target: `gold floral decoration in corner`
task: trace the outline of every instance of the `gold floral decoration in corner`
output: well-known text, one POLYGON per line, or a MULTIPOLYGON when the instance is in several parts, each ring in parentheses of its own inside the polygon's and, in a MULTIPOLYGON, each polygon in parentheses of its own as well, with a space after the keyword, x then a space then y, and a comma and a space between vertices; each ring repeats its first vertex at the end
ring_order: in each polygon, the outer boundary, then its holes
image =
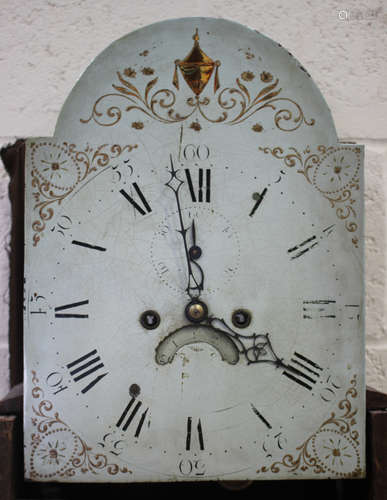
POLYGON ((361 148, 356 146, 342 145, 329 146, 319 145, 314 152, 309 146, 302 152, 291 146, 286 153, 280 146, 272 148, 268 147, 258 147, 261 151, 283 161, 288 168, 296 168, 297 173, 303 175, 306 180, 317 189, 336 211, 336 216, 343 221, 348 232, 352 233, 352 243, 357 249, 359 244, 359 237, 357 233, 359 226, 355 194, 360 189, 361 148))
POLYGON ((36 430, 30 437, 31 441, 31 450, 28 462, 31 478, 47 480, 51 479, 56 480, 74 476, 79 473, 83 474, 90 473, 96 475, 101 471, 107 471, 111 475, 132 473, 127 467, 110 462, 106 455, 99 453, 94 453, 92 448, 79 436, 73 432, 69 426, 59 417, 59 413, 55 412, 53 403, 48 400, 44 399, 44 391, 39 385, 39 380, 35 371, 32 371, 32 395, 37 404, 32 407, 33 412, 32 423, 36 430))
MULTIPOLYGON (((303 124, 310 126, 316 124, 314 119, 307 120, 300 105, 288 97, 279 97, 282 92, 278 79, 265 70, 261 74, 261 88, 250 89, 237 78, 235 87, 220 88, 218 69, 222 62, 213 60, 203 52, 199 45, 199 36, 197 30, 194 37, 194 45, 189 55, 182 61, 176 60, 172 84, 180 91, 177 68, 179 68, 193 96, 187 98, 185 93, 178 103, 178 93, 170 89, 162 88, 155 91, 158 80, 158 76, 145 84, 145 88, 141 90, 130 82, 124 71, 117 71, 118 83, 111 84, 115 92, 105 93, 96 100, 89 117, 80 119, 80 123, 87 124, 92 120, 99 125, 108 127, 113 126, 120 122, 124 113, 135 111, 145 114, 149 118, 167 124, 182 122, 196 114, 196 120, 200 116, 210 123, 222 123, 230 125, 238 125, 263 109, 270 109, 274 111, 274 123, 279 130, 289 132, 296 130, 303 124), (214 73, 214 100, 207 96, 201 97, 203 90, 214 73)), ((252 80, 250 73, 245 71, 245 80, 252 80)))
POLYGON ((330 417, 322 423, 316 432, 309 437, 306 441, 296 448, 297 452, 295 455, 287 454, 281 460, 273 462, 270 466, 263 466, 257 470, 257 474, 271 472, 276 474, 282 471, 297 473, 311 471, 316 474, 327 474, 337 478, 362 477, 363 473, 360 464, 360 457, 359 448, 360 444, 359 433, 356 429, 356 417, 358 410, 352 406, 353 400, 358 397, 357 384, 357 378, 355 374, 350 382, 350 386, 346 392, 344 398, 339 401, 336 412, 331 412, 330 417))
POLYGON ((30 165, 31 171, 31 186, 36 189, 32 194, 35 201, 33 210, 38 212, 38 217, 32 222, 33 236, 33 245, 37 246, 46 228, 47 222, 53 218, 55 207, 59 206, 69 195, 79 188, 84 180, 110 166, 112 161, 118 159, 125 151, 130 152, 138 145, 129 145, 121 146, 117 144, 112 145, 104 144, 94 147, 87 145, 83 150, 77 149, 76 145, 65 142, 61 143, 46 141, 41 142, 31 143, 30 165))

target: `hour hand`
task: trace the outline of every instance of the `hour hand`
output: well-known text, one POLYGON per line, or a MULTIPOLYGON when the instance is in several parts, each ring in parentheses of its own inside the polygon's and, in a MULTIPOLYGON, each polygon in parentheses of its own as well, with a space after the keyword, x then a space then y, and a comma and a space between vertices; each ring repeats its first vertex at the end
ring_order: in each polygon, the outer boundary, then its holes
MULTIPOLYGON (((192 248, 191 246, 192 256, 189 250, 187 240, 187 236, 188 228, 185 228, 180 200, 179 192, 181 185, 185 183, 176 176, 178 171, 174 168, 172 156, 170 156, 170 167, 169 172, 171 177, 165 185, 171 189, 174 192, 178 215, 180 228, 178 231, 181 234, 187 266, 188 280, 186 291, 188 295, 191 299, 199 297, 203 289, 204 277, 203 271, 195 260, 201 256, 201 249, 198 257, 198 250, 194 244, 192 248), (197 273, 195 274, 193 270, 193 265, 197 273)), ((191 230, 193 239, 196 243, 196 230, 194 221, 191 230)))
POLYGON ((197 297, 199 297, 202 290, 204 286, 204 274, 203 270, 200 265, 196 261, 202 256, 202 251, 200 247, 196 243, 196 231, 195 220, 192 221, 191 229, 192 245, 188 250, 189 266, 189 277, 187 290, 188 294, 194 291, 198 294, 197 297))
POLYGON ((192 221, 191 229, 192 241, 192 245, 189 250, 189 254, 191 261, 194 261, 200 258, 202 254, 202 250, 201 249, 196 243, 196 231, 195 220, 192 221))

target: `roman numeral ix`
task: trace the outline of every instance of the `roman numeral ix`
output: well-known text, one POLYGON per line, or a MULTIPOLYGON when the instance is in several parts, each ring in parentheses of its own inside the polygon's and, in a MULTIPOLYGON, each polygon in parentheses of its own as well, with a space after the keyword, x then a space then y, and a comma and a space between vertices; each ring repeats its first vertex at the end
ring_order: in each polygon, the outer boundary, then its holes
POLYGON ((138 203, 123 189, 120 190, 120 192, 135 209, 136 211, 142 215, 146 215, 146 213, 151 213, 152 211, 151 207, 150 206, 137 183, 135 181, 132 185, 137 194, 141 201, 142 205, 141 207, 139 203, 138 203))
POLYGON ((312 390, 313 386, 317 381, 320 376, 318 370, 322 371, 323 370, 319 365, 300 354, 294 351, 294 356, 291 360, 289 364, 290 369, 286 369, 281 373, 289 379, 297 383, 308 390, 312 390))
MULTIPOLYGON (((70 372, 70 374, 73 378, 74 382, 78 382, 83 379, 92 375, 99 370, 105 366, 101 361, 101 358, 98 356, 96 348, 85 355, 66 365, 70 372)), ((100 380, 106 376, 108 372, 101 374, 91 380, 81 391, 83 394, 87 392, 97 384, 100 380)))
POLYGON ((198 191, 196 192, 192 178, 191 173, 189 169, 185 169, 185 172, 188 185, 192 201, 195 202, 211 202, 211 170, 209 169, 204 170, 203 168, 198 168, 198 191))
POLYGON ((106 248, 96 245, 89 244, 89 243, 76 240, 74 240, 73 239, 72 244, 86 248, 103 252, 106 251, 106 248))

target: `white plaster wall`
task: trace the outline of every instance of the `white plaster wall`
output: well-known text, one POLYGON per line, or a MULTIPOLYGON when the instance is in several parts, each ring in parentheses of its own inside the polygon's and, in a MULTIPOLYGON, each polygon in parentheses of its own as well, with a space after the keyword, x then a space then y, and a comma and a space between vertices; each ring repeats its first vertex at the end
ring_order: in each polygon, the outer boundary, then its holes
MULTIPOLYGON (((384 171, 387 161, 387 0, 341 0, 229 0, 0 0, 0 145, 10 136, 52 136, 60 107, 77 79, 92 59, 114 40, 137 28, 162 19, 187 16, 223 17, 238 21, 260 31, 285 46, 310 72, 329 104, 341 139, 354 140, 366 146, 366 197, 367 383, 387 393, 387 347, 386 235, 387 175, 384 171)), ((7 314, 9 206, 7 198, 7 178, 0 165, 0 398, 8 391, 8 336, 7 314)))

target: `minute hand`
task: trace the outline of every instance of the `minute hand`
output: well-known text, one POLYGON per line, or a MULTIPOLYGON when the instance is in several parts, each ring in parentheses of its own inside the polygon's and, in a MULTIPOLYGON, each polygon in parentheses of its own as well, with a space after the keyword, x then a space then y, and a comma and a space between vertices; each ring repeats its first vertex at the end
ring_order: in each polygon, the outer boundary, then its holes
POLYGON ((175 196, 177 206, 180 225, 180 229, 176 230, 182 235, 183 240, 188 272, 188 282, 186 291, 190 298, 198 298, 203 290, 204 275, 202 269, 196 262, 192 261, 189 252, 187 241, 187 233, 188 229, 184 225, 179 195, 180 187, 185 183, 177 177, 178 170, 175 170, 173 163, 172 156, 170 156, 170 161, 171 167, 169 171, 171 178, 165 185, 173 191, 175 196), (192 269, 192 264, 195 264, 200 273, 200 279, 198 280, 195 276, 192 269), (196 295, 192 295, 192 291, 196 291, 196 295))

